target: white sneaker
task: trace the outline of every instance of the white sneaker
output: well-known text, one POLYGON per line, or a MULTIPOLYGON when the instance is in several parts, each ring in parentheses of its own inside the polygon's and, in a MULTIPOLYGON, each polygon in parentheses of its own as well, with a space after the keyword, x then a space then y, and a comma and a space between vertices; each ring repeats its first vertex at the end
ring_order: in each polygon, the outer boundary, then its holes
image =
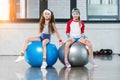
POLYGON ((47 65, 46 61, 43 61, 42 64, 41 68, 46 68, 47 66, 47 65))
POLYGON ((65 66, 68 68, 72 67, 71 66, 69 62, 67 61, 65 61, 65 66))
POLYGON ((94 66, 92 67, 98 67, 98 65, 96 65, 95 60, 93 60, 89 59, 90 63, 94 66))
POLYGON ((24 56, 18 56, 18 57, 15 61, 16 63, 21 61, 24 60, 24 56))

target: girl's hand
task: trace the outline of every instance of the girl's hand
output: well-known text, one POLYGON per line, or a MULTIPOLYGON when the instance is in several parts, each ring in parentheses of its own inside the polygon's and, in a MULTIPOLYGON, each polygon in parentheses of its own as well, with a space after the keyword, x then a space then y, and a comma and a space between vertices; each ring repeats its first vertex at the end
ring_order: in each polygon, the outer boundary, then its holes
POLYGON ((64 43, 63 42, 62 40, 59 40, 59 44, 60 46, 64 43))
POLYGON ((63 43, 64 42, 59 42, 60 47, 63 43))
POLYGON ((86 38, 81 38, 81 41, 79 42, 86 44, 88 42, 86 41, 90 41, 86 38))

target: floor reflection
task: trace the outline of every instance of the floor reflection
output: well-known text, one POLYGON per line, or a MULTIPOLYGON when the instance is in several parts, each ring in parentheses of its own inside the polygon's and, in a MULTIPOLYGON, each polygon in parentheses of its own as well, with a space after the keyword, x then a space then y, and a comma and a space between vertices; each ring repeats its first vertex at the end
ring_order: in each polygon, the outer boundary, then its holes
POLYGON ((55 68, 51 67, 53 68, 42 69, 33 67, 31 67, 27 70, 26 71, 24 75, 22 73, 16 74, 19 79, 20 80, 93 80, 93 76, 95 69, 93 68, 89 70, 85 67, 81 67, 67 68, 62 68, 59 73, 59 77, 58 74, 58 73, 55 68))
POLYGON ((105 60, 112 60, 113 59, 113 55, 95 55, 94 57, 98 59, 105 60))
POLYGON ((80 68, 74 67, 76 68, 62 68, 59 73, 59 76, 60 80, 93 80, 93 76, 94 72, 95 69, 93 68, 89 70, 85 67, 78 67, 80 68))
POLYGON ((98 66, 98 67, 94 69, 92 65, 89 63, 84 67, 73 67, 69 69, 70 68, 63 68, 63 65, 58 60, 57 62, 54 66, 54 68, 48 68, 45 70, 41 70, 40 68, 36 68, 32 67, 30 68, 28 64, 24 61, 17 64, 13 62, 17 57, 18 56, 0 56, 0 80, 46 80, 44 79, 49 80, 120 80, 120 75, 119 77, 120 71, 120 56, 119 56, 115 54, 113 55, 105 55, 97 56, 95 59, 96 63, 98 66))
POLYGON ((38 68, 34 68, 32 67, 28 69, 25 74, 25 80, 58 80, 58 75, 56 69, 52 67, 53 68, 42 69, 38 68))

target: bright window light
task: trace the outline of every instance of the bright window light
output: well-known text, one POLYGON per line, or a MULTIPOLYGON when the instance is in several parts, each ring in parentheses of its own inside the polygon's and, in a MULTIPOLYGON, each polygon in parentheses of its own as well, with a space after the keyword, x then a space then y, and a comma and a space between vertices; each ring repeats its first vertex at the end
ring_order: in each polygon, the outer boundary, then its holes
POLYGON ((0 0, 0 20, 9 20, 9 0, 0 0))

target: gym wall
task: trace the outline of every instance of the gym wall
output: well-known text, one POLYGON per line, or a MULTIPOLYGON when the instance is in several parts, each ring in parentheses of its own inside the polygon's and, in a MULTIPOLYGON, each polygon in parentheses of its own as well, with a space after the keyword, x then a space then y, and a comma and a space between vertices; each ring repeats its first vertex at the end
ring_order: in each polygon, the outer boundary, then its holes
MULTIPOLYGON (((18 55, 23 46, 25 40, 29 37, 35 36, 39 36, 38 31, 38 23, 2 23, 4 24, 0 24, 0 55, 18 55)), ((108 23, 93 23, 95 24, 89 23, 85 23, 86 27, 85 33, 91 41, 93 45, 93 48, 96 52, 96 50, 100 50, 102 48, 108 48, 112 49, 115 54, 120 53, 120 36, 119 38, 120 32, 120 23, 116 23, 112 24, 108 23)), ((56 23, 58 30, 61 35, 62 39, 65 41, 67 38, 65 34, 66 23, 56 23)), ((57 47, 59 47, 58 42, 57 36, 53 34, 51 42, 55 44, 56 44, 57 47)))

